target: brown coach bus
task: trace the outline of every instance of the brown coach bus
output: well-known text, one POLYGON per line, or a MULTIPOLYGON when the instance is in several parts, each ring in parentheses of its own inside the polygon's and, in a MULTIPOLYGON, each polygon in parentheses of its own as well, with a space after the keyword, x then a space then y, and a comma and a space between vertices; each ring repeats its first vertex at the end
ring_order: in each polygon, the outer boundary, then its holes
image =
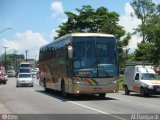
POLYGON ((41 75, 40 80, 40 85, 46 89, 44 90, 51 89, 61 91, 64 98, 68 94, 97 94, 101 97, 105 97, 106 93, 111 93, 118 92, 118 58, 117 45, 116 40, 114 36, 109 34, 89 33, 76 33, 72 34, 69 34, 59 38, 48 44, 41 47, 39 53, 39 67, 41 75))

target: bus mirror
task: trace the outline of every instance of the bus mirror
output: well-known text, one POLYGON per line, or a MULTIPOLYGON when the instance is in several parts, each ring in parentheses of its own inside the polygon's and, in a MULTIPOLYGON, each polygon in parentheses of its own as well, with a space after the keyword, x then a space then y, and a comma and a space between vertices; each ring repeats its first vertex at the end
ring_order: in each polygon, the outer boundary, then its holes
POLYGON ((125 58, 127 57, 127 50, 128 49, 124 48, 122 50, 122 57, 125 58))
POLYGON ((68 58, 72 59, 73 57, 73 50, 72 46, 68 46, 68 58))

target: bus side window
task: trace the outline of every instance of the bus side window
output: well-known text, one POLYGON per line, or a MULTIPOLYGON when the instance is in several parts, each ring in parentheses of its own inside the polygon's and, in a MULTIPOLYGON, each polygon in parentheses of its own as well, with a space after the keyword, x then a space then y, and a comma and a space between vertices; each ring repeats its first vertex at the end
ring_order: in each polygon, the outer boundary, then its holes
POLYGON ((139 73, 137 73, 135 77, 135 80, 139 80, 139 73))

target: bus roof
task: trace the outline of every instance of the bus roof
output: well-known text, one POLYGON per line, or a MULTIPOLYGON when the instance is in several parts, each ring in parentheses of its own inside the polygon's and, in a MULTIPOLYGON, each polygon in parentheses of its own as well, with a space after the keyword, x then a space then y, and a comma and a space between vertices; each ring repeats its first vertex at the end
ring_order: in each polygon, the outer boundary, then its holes
POLYGON ((101 36, 110 37, 114 37, 114 35, 110 34, 96 33, 71 33, 73 34, 68 34, 68 36, 101 36))
POLYGON ((110 34, 94 33, 71 33, 73 34, 68 34, 57 39, 54 41, 59 41, 65 38, 70 37, 78 36, 83 37, 91 36, 95 36, 108 37, 114 37, 114 35, 110 34))
POLYGON ((26 62, 22 62, 19 64, 31 64, 27 62, 26 62))
POLYGON ((68 34, 56 39, 57 40, 52 41, 52 42, 42 46, 41 48, 45 47, 49 45, 60 41, 66 38, 71 37, 79 37, 77 36, 82 37, 92 36, 103 37, 115 37, 115 36, 111 34, 97 33, 71 33, 73 34, 68 34))

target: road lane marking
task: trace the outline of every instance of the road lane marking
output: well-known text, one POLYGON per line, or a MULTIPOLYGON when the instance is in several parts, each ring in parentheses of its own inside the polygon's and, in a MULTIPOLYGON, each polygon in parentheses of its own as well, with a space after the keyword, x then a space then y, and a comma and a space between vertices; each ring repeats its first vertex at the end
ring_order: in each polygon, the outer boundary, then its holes
POLYGON ((115 118, 122 120, 126 120, 126 119, 113 115, 112 115, 108 113, 94 108, 86 106, 87 105, 80 104, 75 102, 69 101, 68 102, 82 107, 95 111, 98 112, 102 114, 106 114, 115 118))

